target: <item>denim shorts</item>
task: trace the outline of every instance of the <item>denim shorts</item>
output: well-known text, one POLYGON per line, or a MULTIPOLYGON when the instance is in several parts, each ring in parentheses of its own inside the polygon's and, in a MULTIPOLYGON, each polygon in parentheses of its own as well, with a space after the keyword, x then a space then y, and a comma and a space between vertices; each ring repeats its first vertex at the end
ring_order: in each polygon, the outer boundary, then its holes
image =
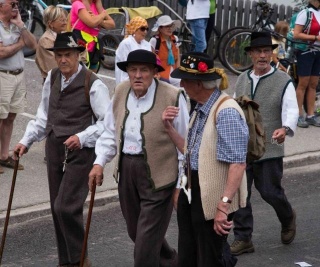
POLYGON ((306 50, 308 51, 298 51, 297 54, 297 72, 298 76, 320 76, 320 51, 312 51, 306 50))

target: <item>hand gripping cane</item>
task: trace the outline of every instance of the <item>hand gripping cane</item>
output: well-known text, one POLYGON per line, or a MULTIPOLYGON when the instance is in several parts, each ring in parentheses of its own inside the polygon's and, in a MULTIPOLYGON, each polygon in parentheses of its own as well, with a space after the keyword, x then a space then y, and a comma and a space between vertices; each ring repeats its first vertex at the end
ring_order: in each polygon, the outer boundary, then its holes
POLYGON ((89 233, 90 225, 91 221, 92 213, 94 202, 96 187, 96 181, 94 180, 93 182, 93 186, 91 194, 90 204, 89 207, 87 220, 85 234, 82 248, 80 264, 80 267, 83 267, 85 259, 87 246, 87 242, 89 233))
POLYGON ((1 265, 2 257, 4 248, 7 230, 9 221, 11 208, 14 191, 17 174, 19 163, 19 155, 17 152, 16 155, 17 160, 15 160, 14 170, 13 175, 11 189, 9 199, 6 216, 4 228, 2 236, 0 251, 0 267, 1 265))

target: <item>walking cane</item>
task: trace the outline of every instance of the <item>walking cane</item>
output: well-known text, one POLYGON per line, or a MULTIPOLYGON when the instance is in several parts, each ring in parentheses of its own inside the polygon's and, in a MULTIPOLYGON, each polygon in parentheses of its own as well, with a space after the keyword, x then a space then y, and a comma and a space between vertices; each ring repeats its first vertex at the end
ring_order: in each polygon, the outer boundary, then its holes
POLYGON ((93 184, 93 186, 91 194, 90 204, 89 207, 87 220, 85 234, 82 248, 80 264, 80 267, 83 267, 84 262, 86 254, 87 244, 88 237, 89 233, 90 225, 91 221, 92 213, 94 202, 96 187, 96 183, 94 179, 93 184))
POLYGON ((11 208, 13 196, 15 185, 17 174, 19 163, 19 155, 20 154, 16 153, 17 160, 15 160, 14 170, 13 175, 11 189, 9 199, 6 216, 4 228, 2 236, 0 251, 0 265, 1 267, 2 258, 5 242, 8 225, 9 221, 11 208))

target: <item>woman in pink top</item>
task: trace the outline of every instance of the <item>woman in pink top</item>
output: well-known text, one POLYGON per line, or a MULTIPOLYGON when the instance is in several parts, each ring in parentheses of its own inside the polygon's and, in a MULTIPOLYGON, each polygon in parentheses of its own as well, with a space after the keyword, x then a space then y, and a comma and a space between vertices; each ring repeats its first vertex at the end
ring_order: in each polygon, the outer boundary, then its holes
POLYGON ((94 71, 97 71, 99 65, 100 54, 97 36, 99 32, 100 27, 107 29, 115 28, 115 24, 112 18, 107 14, 106 10, 99 10, 99 13, 97 7, 95 0, 88 0, 90 6, 90 10, 87 9, 85 5, 82 1, 76 1, 72 3, 72 8, 70 14, 70 18, 73 31, 76 35, 78 39, 82 40, 86 46, 88 52, 86 56, 86 64, 88 68, 94 71))

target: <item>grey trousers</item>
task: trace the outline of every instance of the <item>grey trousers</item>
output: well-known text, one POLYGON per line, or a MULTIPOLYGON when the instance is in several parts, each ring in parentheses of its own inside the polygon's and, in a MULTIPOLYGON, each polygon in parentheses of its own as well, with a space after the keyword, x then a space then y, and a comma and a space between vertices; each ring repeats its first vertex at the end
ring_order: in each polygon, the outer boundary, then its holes
POLYGON ((127 225, 127 230, 130 238, 135 243, 134 254, 134 266, 137 267, 163 267, 176 266, 177 262, 177 252, 169 246, 165 238, 165 234, 169 224, 173 208, 173 202, 172 197, 174 186, 155 192, 152 191, 151 184, 147 177, 147 169, 143 156, 132 156, 123 154, 121 160, 120 177, 118 189, 121 209, 127 225))
POLYGON ((47 138, 46 145, 46 155, 51 209, 55 230, 58 251, 59 265, 79 263, 84 237, 83 210, 83 206, 88 193, 88 176, 95 158, 94 148, 83 148, 79 150, 68 151, 67 164, 64 173, 62 163, 65 158, 65 147, 63 143, 67 138, 57 138, 52 131, 47 138))
POLYGON ((250 201, 252 184, 254 183, 262 198, 273 207, 281 224, 286 226, 291 222, 293 215, 292 207, 288 201, 283 188, 281 185, 281 181, 283 174, 283 158, 277 158, 256 163, 248 164, 246 172, 247 173, 248 193, 247 204, 245 208, 240 208, 235 214, 233 218, 234 224, 234 230, 235 240, 249 241, 252 237, 253 227, 253 217, 251 203, 250 201))

